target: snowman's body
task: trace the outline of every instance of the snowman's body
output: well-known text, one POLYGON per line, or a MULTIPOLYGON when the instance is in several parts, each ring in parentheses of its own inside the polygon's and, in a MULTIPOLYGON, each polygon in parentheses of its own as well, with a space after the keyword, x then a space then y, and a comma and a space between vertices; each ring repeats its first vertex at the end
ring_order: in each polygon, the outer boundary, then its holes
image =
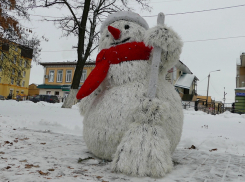
MULTIPOLYGON (((111 65, 105 79, 95 91, 90 95, 81 100, 80 109, 81 113, 84 117, 83 121, 84 125, 83 137, 89 150, 98 157, 103 159, 112 160, 112 168, 116 171, 139 176, 150 176, 159 177, 163 176, 173 168, 171 155, 179 142, 181 136, 183 121, 183 114, 180 97, 171 84, 164 79, 167 72, 176 62, 180 53, 181 43, 178 36, 169 28, 167 37, 174 40, 176 45, 172 45, 168 42, 168 53, 163 53, 160 67, 156 98, 150 100, 145 96, 149 86, 149 82, 152 54, 148 60, 134 60, 111 65)), ((119 29, 122 34, 120 40, 115 41, 111 35, 105 36, 109 34, 108 30, 103 31, 100 43, 100 49, 108 48, 112 46, 116 46, 118 42, 122 41, 130 37, 129 42, 140 41, 145 42, 146 45, 150 45, 154 38, 146 38, 146 30, 139 25, 132 22, 122 20, 111 23, 112 26, 119 29), (125 23, 134 29, 131 32, 124 29, 125 23)))

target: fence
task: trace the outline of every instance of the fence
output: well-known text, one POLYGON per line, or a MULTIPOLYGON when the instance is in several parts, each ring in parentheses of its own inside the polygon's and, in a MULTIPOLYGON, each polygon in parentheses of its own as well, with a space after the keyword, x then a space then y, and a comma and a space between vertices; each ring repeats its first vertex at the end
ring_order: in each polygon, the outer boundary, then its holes
POLYGON ((214 115, 223 113, 225 110, 222 103, 220 104, 212 103, 208 103, 208 106, 200 104, 198 104, 198 110, 205 112, 208 114, 210 114, 214 115))
POLYGON ((196 107, 195 106, 195 102, 189 101, 182 101, 182 105, 183 109, 192 108, 196 107))
POLYGON ((219 102, 210 102, 206 103, 206 101, 198 100, 200 101, 182 101, 182 105, 183 109, 193 108, 196 111, 202 111, 213 115, 220 114, 226 111, 231 111, 229 112, 242 114, 245 113, 241 111, 237 109, 236 110, 234 103, 224 103, 226 104, 219 102))

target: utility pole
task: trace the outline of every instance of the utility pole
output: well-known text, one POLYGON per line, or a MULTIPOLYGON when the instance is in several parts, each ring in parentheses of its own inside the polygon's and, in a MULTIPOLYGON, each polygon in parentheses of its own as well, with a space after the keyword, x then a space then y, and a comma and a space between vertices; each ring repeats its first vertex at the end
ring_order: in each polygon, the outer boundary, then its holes
POLYGON ((208 79, 207 92, 206 105, 206 109, 208 106, 208 97, 209 85, 210 73, 213 72, 219 71, 221 70, 217 70, 209 72, 208 79))
POLYGON ((226 101, 225 96, 227 93, 225 93, 225 86, 224 89, 224 99, 223 97, 224 103, 224 111, 225 109, 225 99, 226 101))
POLYGON ((195 81, 196 89, 196 96, 197 94, 197 80, 195 81))
POLYGON ((207 108, 208 106, 208 99, 209 85, 210 73, 209 73, 208 77, 208 81, 207 92, 206 105, 207 108))

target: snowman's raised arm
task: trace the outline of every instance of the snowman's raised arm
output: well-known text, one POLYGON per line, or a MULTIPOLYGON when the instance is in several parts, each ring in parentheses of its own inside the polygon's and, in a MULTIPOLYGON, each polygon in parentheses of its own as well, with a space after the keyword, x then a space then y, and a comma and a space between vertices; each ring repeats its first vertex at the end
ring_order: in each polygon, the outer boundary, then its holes
POLYGON ((183 43, 180 37, 172 28, 165 25, 165 24, 163 25, 158 25, 154 27, 147 30, 145 34, 144 41, 144 43, 148 46, 156 47, 157 46, 161 48, 162 50, 162 63, 160 63, 164 68, 165 69, 169 69, 176 64, 179 59, 180 54, 182 49, 183 43))

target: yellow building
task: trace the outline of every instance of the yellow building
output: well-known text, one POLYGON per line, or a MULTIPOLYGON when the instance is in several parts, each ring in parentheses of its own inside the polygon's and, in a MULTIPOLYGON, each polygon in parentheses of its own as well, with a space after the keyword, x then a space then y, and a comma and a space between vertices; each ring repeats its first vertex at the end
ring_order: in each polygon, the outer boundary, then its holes
MULTIPOLYGON (((40 89, 39 94, 40 95, 56 95, 61 97, 65 97, 69 93, 75 70, 77 62, 44 62, 40 63, 44 68, 44 73, 43 84, 38 85, 37 88, 40 89)), ((82 76, 81 78, 80 85, 81 86, 87 77, 94 68, 95 67, 95 63, 85 63, 82 76)))
POLYGON ((0 64, 0 94, 6 97, 10 95, 12 95, 12 99, 16 99, 16 95, 20 94, 22 96, 27 96, 28 94, 28 88, 29 84, 30 72, 32 57, 33 49, 28 48, 24 46, 10 44, 12 45, 3 45, 0 47, 1 51, 0 52, 0 60, 2 64, 0 64), (5 69, 1 66, 2 65, 6 68, 7 65, 7 69, 5 69))
MULTIPOLYGON (((198 101, 199 99, 199 104, 201 105, 205 105, 206 107, 207 96, 202 96, 198 95, 197 98, 198 101)), ((211 106, 212 101, 211 96, 208 96, 208 107, 212 107, 211 106)))
POLYGON ((29 85, 29 87, 28 96, 32 96, 39 95, 39 89, 38 89, 36 84, 33 83, 29 85))

